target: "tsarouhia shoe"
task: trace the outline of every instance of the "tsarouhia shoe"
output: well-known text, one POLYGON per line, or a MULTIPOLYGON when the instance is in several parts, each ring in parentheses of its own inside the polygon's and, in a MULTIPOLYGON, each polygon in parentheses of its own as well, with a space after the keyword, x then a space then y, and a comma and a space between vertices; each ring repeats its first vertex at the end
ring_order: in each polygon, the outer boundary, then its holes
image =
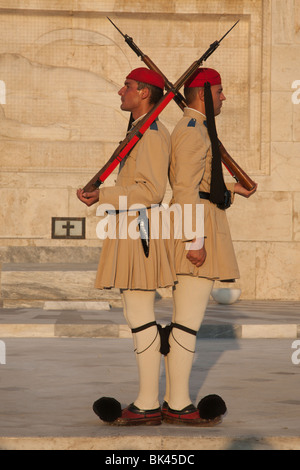
POLYGON ((204 419, 200 417, 199 410, 192 404, 179 411, 178 410, 174 410, 168 407, 167 403, 163 410, 162 415, 163 413, 163 420, 165 423, 181 425, 186 425, 202 427, 211 427, 216 425, 222 422, 222 418, 223 417, 219 416, 213 419, 204 419))
POLYGON ((160 425, 162 421, 162 416, 160 408, 149 410, 142 410, 137 407, 132 403, 126 408, 122 410, 122 415, 114 421, 109 424, 120 426, 126 426, 147 425, 160 425))

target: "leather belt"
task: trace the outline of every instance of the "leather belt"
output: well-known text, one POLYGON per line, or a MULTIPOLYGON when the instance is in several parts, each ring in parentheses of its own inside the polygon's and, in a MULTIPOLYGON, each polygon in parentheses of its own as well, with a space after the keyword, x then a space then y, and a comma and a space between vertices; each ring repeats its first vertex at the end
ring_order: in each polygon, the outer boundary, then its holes
POLYGON ((202 200, 203 199, 209 200, 210 198, 210 193, 206 192, 199 191, 199 196, 202 200))

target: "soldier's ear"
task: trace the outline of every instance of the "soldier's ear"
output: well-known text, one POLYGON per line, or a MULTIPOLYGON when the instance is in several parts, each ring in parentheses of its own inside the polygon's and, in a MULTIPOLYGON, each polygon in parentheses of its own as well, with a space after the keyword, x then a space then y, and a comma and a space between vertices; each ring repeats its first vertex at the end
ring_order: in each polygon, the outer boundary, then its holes
POLYGON ((151 98, 150 97, 150 91, 146 86, 144 89, 143 87, 140 91, 140 95, 142 98, 143 99, 151 98))
POLYGON ((204 88, 202 87, 200 87, 198 92, 198 96, 201 101, 204 102, 204 88))

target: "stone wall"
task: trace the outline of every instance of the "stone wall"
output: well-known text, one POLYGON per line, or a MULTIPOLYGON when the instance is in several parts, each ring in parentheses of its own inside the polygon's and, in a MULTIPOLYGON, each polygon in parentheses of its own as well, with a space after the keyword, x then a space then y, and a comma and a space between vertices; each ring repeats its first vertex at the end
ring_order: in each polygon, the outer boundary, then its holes
MULTIPOLYGON (((300 0, 209 0, 155 0, 148 2, 140 0, 0 0, 0 197, 3 205, 0 214, 0 262, 15 261, 16 252, 28 262, 28 255, 34 251, 35 260, 53 261, 53 253, 65 247, 72 258, 87 256, 102 244, 97 238, 95 208, 86 208, 76 199, 75 190, 86 183, 111 155, 127 129, 128 115, 120 111, 117 91, 122 86, 125 75, 141 63, 107 19, 107 15, 147 53, 171 81, 175 82, 194 60, 198 59, 211 43, 222 36, 236 20, 241 21, 205 64, 220 70, 227 99, 217 123, 220 138, 231 155, 259 184, 259 191, 249 201, 236 196, 236 203, 228 212, 242 278, 236 284, 242 288, 242 298, 299 300, 299 220, 300 203, 299 188, 300 116, 296 81, 300 79, 300 0), (86 240, 56 240, 51 238, 51 217, 86 217, 86 240)), ((160 116, 171 132, 181 115, 179 108, 172 102, 160 116)), ((105 184, 112 185, 116 176, 112 175, 105 184)), ((165 199, 170 200, 169 187, 165 199)))

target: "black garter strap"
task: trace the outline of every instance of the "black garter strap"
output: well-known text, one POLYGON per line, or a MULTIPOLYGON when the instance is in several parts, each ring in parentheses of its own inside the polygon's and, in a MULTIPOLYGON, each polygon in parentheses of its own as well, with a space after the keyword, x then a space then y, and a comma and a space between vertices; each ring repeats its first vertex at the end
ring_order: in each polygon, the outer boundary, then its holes
POLYGON ((158 324, 158 330, 160 335, 161 343, 160 352, 165 356, 169 353, 170 349, 169 342, 169 337, 171 330, 171 325, 167 325, 164 327, 158 324))
MULTIPOLYGON (((153 326, 158 326, 156 322, 157 321, 154 321, 133 329, 131 329, 132 333, 137 333, 142 331, 153 326)), ((159 333, 159 331, 158 330, 154 339, 149 345, 149 346, 144 349, 145 350, 138 352, 135 348, 134 352, 139 355, 140 354, 141 354, 150 348, 155 341, 159 333)))
POLYGON ((171 323, 171 327, 174 328, 175 328, 179 329, 185 332, 195 336, 197 335, 197 331, 191 329, 180 324, 176 323, 171 323))
MULTIPOLYGON (((197 335, 197 331, 191 329, 180 324, 176 323, 172 323, 163 327, 155 321, 153 321, 139 327, 131 329, 132 333, 137 333, 142 331, 153 326, 157 326, 158 332, 160 336, 161 342, 160 353, 166 356, 170 352, 169 337, 171 332, 173 328, 179 329, 187 333, 195 336, 197 335)), ((156 336, 154 340, 147 349, 152 345, 156 338, 156 336)), ((146 350, 142 351, 143 352, 146 350)), ((192 352, 194 351, 189 351, 192 352)))
POLYGON ((171 332, 173 328, 176 328, 181 330, 187 333, 191 334, 195 336, 197 335, 197 331, 191 329, 180 324, 171 322, 171 324, 164 327, 164 329, 161 325, 157 325, 161 339, 161 345, 160 352, 165 356, 170 352, 169 337, 171 332))
POLYGON ((146 329, 152 326, 156 326, 157 325, 156 321, 155 321, 148 323, 139 327, 132 329, 131 328, 132 333, 137 333, 146 329))
MULTIPOLYGON (((171 325, 167 325, 164 329, 161 325, 156 323, 156 321, 154 321, 133 329, 131 329, 132 333, 138 333, 144 330, 153 326, 157 326, 158 333, 156 333, 160 335, 161 344, 160 351, 161 354, 166 355, 168 354, 170 348, 169 347, 168 339, 171 331, 171 325)), ((157 336, 156 336, 153 342, 151 343, 147 349, 152 345, 155 340, 157 336)), ((142 351, 143 352, 146 350, 142 351)), ((139 354, 141 353, 136 353, 139 354)))

